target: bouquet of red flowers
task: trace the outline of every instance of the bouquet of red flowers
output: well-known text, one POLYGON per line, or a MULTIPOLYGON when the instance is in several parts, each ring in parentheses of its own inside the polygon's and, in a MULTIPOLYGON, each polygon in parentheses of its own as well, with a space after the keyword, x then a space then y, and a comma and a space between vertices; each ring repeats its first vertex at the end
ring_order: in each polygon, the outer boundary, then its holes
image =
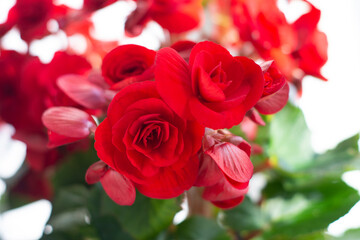
POLYGON ((27 146, 26 165, 16 176, 8 191, 12 198, 34 200, 44 198, 52 201, 53 211, 42 239, 304 239, 314 235, 327 237, 324 231, 328 224, 345 214, 358 199, 358 194, 339 180, 345 168, 338 165, 336 175, 331 167, 336 161, 331 156, 355 150, 356 154, 343 157, 352 160, 359 150, 352 144, 359 136, 340 144, 338 148, 322 155, 315 154, 310 145, 309 133, 300 109, 293 105, 301 97, 303 77, 310 75, 326 81, 320 70, 327 60, 327 37, 317 27, 321 11, 307 0, 299 0, 309 10, 291 23, 279 8, 276 0, 228 0, 224 1, 174 0, 144 0, 128 1, 104 0, 84 0, 82 8, 77 9, 48 0, 18 0, 9 11, 6 21, 0 24, 0 40, 16 29, 27 46, 27 54, 8 49, 1 44, 0 67, 0 119, 14 127, 15 131, 13 138, 24 142, 27 146), (94 36, 94 14, 128 4, 132 9, 124 20, 122 31, 124 36, 116 41, 103 41, 94 36), (38 40, 61 33, 69 42, 66 48, 56 52, 50 61, 45 61, 31 51, 38 40), (152 23, 163 30, 163 38, 155 50, 145 46, 147 39, 139 40, 151 27, 152 23), (256 190, 261 198, 245 197, 252 187, 249 183, 254 173, 267 179, 262 189, 256 190), (177 220, 179 209, 180 204, 188 213, 186 219, 177 220), (81 52, 71 42, 76 37, 81 38, 83 44, 81 52), (341 204, 338 200, 339 196, 347 201, 341 204), (311 222, 319 216, 319 222, 311 222))

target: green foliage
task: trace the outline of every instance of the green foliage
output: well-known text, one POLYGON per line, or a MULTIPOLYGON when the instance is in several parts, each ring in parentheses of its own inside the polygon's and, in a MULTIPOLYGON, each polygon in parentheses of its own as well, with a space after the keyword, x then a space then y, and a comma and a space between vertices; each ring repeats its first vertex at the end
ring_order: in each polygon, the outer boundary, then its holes
POLYGON ((104 215, 116 217, 117 221, 119 222, 123 229, 136 239, 152 239, 171 225, 174 216, 180 209, 178 199, 161 200, 148 198, 138 193, 137 194, 135 203, 131 206, 120 206, 116 204, 104 193, 102 189, 95 189, 90 200, 90 205, 89 207, 92 220, 104 215))
POLYGON ((264 228, 269 221, 269 217, 256 205, 247 197, 246 197, 242 203, 234 208, 230 210, 225 211, 219 215, 219 220, 226 226, 230 228, 238 231, 244 234, 248 233, 252 231, 264 228))
POLYGON ((301 110, 290 104, 287 104, 284 109, 283 109, 273 117, 270 127, 270 141, 269 152, 271 156, 276 156, 276 157, 281 168, 288 171, 295 171, 310 163, 313 155, 313 151, 311 145, 310 132, 306 125, 305 119, 301 110))
POLYGON ((185 220, 185 221, 178 225, 176 231, 170 239, 183 240, 231 240, 231 239, 227 232, 216 223, 213 219, 209 219, 202 217, 198 216, 194 216, 185 220))
POLYGON ((90 148, 87 152, 79 152, 72 154, 56 169, 56 173, 53 179, 53 184, 55 189, 59 189, 66 186, 77 184, 81 184, 86 185, 85 179, 85 175, 86 171, 91 164, 99 160, 94 149, 90 148))

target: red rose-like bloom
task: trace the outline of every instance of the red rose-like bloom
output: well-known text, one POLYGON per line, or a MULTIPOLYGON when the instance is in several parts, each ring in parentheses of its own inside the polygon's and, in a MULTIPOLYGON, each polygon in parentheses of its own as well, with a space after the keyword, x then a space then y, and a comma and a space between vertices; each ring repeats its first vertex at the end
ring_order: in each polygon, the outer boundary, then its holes
POLYGON ((235 125, 240 123, 247 111, 253 107, 260 98, 262 94, 264 85, 264 80, 261 69, 255 62, 245 57, 234 57, 224 48, 212 42, 201 42, 194 46, 190 55, 189 64, 174 50, 170 48, 164 48, 159 51, 156 58, 155 79, 159 93, 168 105, 179 115, 188 119, 195 119, 205 126, 216 129, 223 128, 230 128, 235 125))
POLYGON ((215 131, 207 128, 204 136, 202 150, 200 153, 200 165, 199 174, 195 184, 197 186, 205 186, 203 194, 203 198, 210 201, 215 205, 222 208, 230 208, 235 206, 241 202, 248 190, 248 185, 253 172, 253 166, 250 160, 250 154, 251 148, 249 144, 240 137, 235 136, 226 130, 219 130, 215 131))
POLYGON ((95 148, 100 159, 113 169, 132 181, 137 189, 146 196, 160 199, 176 197, 192 186, 195 181, 198 171, 198 161, 197 152, 200 148, 204 128, 195 122, 182 119, 172 111, 160 97, 153 82, 147 81, 139 83, 135 83, 121 90, 115 97, 109 106, 107 118, 97 127, 95 134, 95 148))
POLYGON ((141 46, 129 44, 120 46, 114 49, 105 56, 103 60, 102 67, 102 74, 105 79, 110 86, 114 89, 120 89, 132 83, 137 82, 148 80, 153 78, 153 66, 155 58, 156 52, 141 46))

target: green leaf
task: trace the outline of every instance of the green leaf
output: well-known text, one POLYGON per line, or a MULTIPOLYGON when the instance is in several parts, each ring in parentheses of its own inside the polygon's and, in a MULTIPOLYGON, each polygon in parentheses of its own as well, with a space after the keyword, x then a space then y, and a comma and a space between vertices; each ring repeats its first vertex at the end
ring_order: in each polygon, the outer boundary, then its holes
POLYGON ((115 216, 100 216, 102 217, 94 218, 91 225, 95 226, 99 235, 101 240, 109 240, 116 239, 126 240, 130 240, 134 239, 132 238, 126 233, 122 230, 118 221, 115 216))
POLYGON ((83 225, 87 225, 86 221, 89 217, 88 211, 86 207, 87 201, 88 196, 89 198, 89 191, 84 186, 80 185, 73 185, 75 186, 70 186, 59 189, 55 196, 53 203, 53 207, 52 211, 51 216, 48 223, 57 231, 59 230, 64 231, 69 230, 77 226, 83 225))
POLYGON ((295 171, 307 165, 312 160, 313 152, 311 145, 310 132, 306 124, 302 111, 298 108, 289 104, 287 104, 282 111, 281 111, 274 116, 271 122, 270 131, 270 145, 269 152, 271 156, 275 156, 278 160, 278 163, 280 167, 288 171, 295 171))
POLYGON ((177 199, 161 200, 148 198, 138 193, 137 194, 135 202, 132 206, 120 206, 119 213, 118 217, 122 225, 130 234, 138 239, 151 239, 165 229, 167 229, 172 223, 173 219, 175 215, 180 209, 177 199))
POLYGON ((95 229, 93 228, 89 225, 86 225, 82 226, 77 226, 71 229, 68 229, 65 231, 54 230, 52 233, 48 234, 44 234, 40 240, 98 240, 99 238, 96 233, 95 229))
POLYGON ((81 185, 74 185, 72 186, 64 187, 57 192, 53 201, 53 204, 52 215, 56 215, 63 212, 76 210, 76 209, 85 207, 90 193, 88 189, 81 185))
POLYGON ((313 184, 293 190, 297 192, 292 198, 287 200, 279 198, 270 199, 264 203, 264 208, 272 218, 271 228, 267 230, 263 235, 267 237, 282 236, 295 236, 326 229, 329 224, 347 213, 350 209, 359 199, 357 191, 348 186, 339 179, 324 179, 320 182, 313 182, 313 184), (278 208, 275 207, 273 201, 277 201, 278 208), (279 211, 279 207, 284 210, 279 211))
POLYGON ((257 206, 247 197, 246 197, 242 203, 234 208, 224 211, 219 214, 219 218, 222 224, 235 230, 239 232, 244 233, 255 230, 264 228, 269 221, 269 217, 257 206))
POLYGON ((53 179, 53 183, 55 190, 63 187, 75 184, 82 184, 86 186, 88 185, 85 181, 85 174, 87 170, 90 165, 99 160, 94 149, 91 148, 85 152, 79 152, 71 154, 56 170, 56 173, 53 179))
POLYGON ((120 206, 115 203, 106 195, 102 189, 95 188, 89 200, 89 208, 91 215, 91 219, 95 219, 104 215, 116 217, 122 228, 136 239, 153 239, 164 230, 167 230, 172 223, 174 216, 180 209, 179 204, 179 199, 173 198, 174 199, 163 200, 153 199, 146 197, 139 193, 137 193, 135 203, 131 206, 120 206))
POLYGON ((216 223, 213 219, 209 219, 199 216, 195 216, 187 219, 183 222, 178 225, 175 233, 174 234, 172 239, 181 240, 231 240, 231 239, 227 232, 216 223))
POLYGON ((311 172, 318 175, 321 174, 341 176, 343 172, 360 168, 360 158, 358 146, 359 134, 357 134, 345 140, 337 145, 335 148, 315 157, 314 161, 306 169, 302 170, 307 172, 307 173, 311 172))
POLYGON ((347 231, 342 235, 338 237, 334 237, 334 236, 327 235, 325 239, 328 240, 359 240, 360 238, 360 228, 356 229, 352 229, 347 231))

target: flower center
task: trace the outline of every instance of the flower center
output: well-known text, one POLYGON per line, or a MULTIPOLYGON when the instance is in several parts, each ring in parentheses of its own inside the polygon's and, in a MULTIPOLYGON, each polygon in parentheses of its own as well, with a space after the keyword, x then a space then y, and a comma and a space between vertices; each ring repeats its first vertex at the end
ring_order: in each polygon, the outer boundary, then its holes
POLYGON ((216 65, 208 74, 201 66, 198 71, 197 82, 198 80, 198 86, 200 98, 208 102, 217 102, 224 101, 226 98, 223 91, 232 83, 227 78, 226 72, 222 68, 222 64, 220 61, 218 65, 216 65))

